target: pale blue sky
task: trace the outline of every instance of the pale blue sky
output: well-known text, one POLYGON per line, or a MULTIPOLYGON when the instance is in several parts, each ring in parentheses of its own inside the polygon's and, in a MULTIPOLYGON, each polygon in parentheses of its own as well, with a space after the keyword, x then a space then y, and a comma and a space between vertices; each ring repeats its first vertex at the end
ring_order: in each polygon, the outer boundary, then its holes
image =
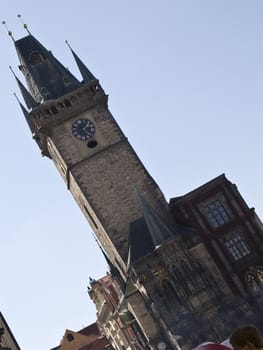
MULTIPOLYGON (((99 1, 77 0, 70 2, 54 1, 10 0, 0 2, 0 12, 17 40, 26 34, 16 16, 21 13, 31 32, 60 60, 79 77, 73 58, 65 43, 66 39, 99 80, 109 96, 109 107, 145 165, 162 189, 167 199, 181 195, 223 173, 236 184, 247 202, 263 218, 262 188, 263 170, 262 160, 263 98, 263 1, 199 0, 150 0, 103 0, 99 1)), ((95 310, 86 292, 89 277, 98 278, 106 273, 106 265, 92 236, 92 232, 50 160, 42 158, 12 94, 19 91, 8 67, 12 65, 19 77, 18 62, 12 42, 2 26, 1 35, 1 115, 2 131, 0 152, 1 160, 1 274, 0 307, 22 348, 28 350, 46 350, 58 345, 66 328, 77 330, 95 321, 95 310)))

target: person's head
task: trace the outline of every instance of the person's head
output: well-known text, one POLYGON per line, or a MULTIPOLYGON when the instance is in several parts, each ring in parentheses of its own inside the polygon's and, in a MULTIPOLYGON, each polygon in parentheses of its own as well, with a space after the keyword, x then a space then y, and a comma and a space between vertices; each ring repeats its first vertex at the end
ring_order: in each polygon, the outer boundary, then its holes
POLYGON ((234 350, 250 350, 263 349, 263 340, 259 331, 255 326, 251 325, 245 325, 236 329, 230 337, 230 342, 234 350))

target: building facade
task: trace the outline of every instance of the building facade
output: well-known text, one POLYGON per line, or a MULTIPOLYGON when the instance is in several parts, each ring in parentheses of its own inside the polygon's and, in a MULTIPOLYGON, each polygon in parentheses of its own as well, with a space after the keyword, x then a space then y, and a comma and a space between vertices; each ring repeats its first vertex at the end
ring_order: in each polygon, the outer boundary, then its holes
POLYGON ((262 223, 255 212, 254 208, 249 208, 239 192, 236 185, 231 183, 224 174, 214 179, 202 186, 181 197, 170 199, 170 207, 176 221, 188 225, 195 228, 210 254, 215 261, 226 282, 233 293, 237 293, 254 303, 262 306, 263 264, 263 228, 262 223))
POLYGON ((214 199, 209 191, 205 194, 200 189, 183 197, 171 200, 169 206, 157 184, 142 163, 108 109, 108 98, 98 81, 71 48, 72 53, 83 79, 79 81, 34 37, 30 34, 14 43, 20 60, 19 69, 24 75, 28 89, 16 78, 26 105, 20 104, 24 115, 34 138, 43 155, 49 157, 54 163, 97 237, 110 269, 111 276, 98 281, 91 281, 90 295, 97 307, 100 327, 116 349, 178 349, 179 346, 189 348, 205 340, 221 340, 228 336, 230 329, 242 322, 257 322, 257 310, 251 301, 256 290, 262 287, 262 264, 260 256, 261 248, 257 248, 254 263, 238 258, 240 254, 249 257, 249 243, 260 241, 262 227, 259 221, 255 232, 256 216, 246 219, 241 215, 248 215, 249 210, 240 196, 241 203, 234 201, 235 195, 226 187, 214 199), (237 271, 234 267, 225 268, 233 259, 246 261, 246 267, 237 271), (221 242, 219 235, 213 234, 215 230, 221 231, 222 221, 229 230, 224 236, 225 243, 221 242), (244 273, 250 282, 247 291, 243 281, 244 273), (252 234, 252 238, 244 239, 246 234, 252 234), (253 294, 249 288, 256 283, 253 294))

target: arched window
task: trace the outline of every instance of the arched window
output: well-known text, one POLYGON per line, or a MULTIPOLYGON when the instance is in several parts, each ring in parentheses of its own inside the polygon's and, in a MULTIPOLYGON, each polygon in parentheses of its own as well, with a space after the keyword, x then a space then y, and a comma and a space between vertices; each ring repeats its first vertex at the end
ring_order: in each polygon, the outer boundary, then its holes
POLYGON ((168 312, 172 312, 173 309, 175 311, 186 312, 186 300, 184 300, 180 294, 180 290, 181 286, 176 285, 171 281, 167 279, 163 279, 161 285, 162 285, 163 295, 163 299, 162 303, 166 308, 168 312))
POLYGON ((188 264, 187 264, 185 260, 181 260, 180 263, 182 271, 183 271, 185 276, 187 276, 191 275, 191 269, 188 264))
POLYGON ((205 268, 200 262, 196 262, 195 267, 196 268, 196 272, 195 274, 197 278, 197 287, 200 289, 206 288, 206 287, 210 286, 211 279, 212 277, 205 268))
POLYGON ((195 290, 195 281, 194 272, 187 262, 185 260, 181 260, 179 264, 181 273, 185 282, 186 286, 188 290, 188 294, 192 294, 195 290))
POLYGON ((167 294, 176 296, 177 298, 177 294, 171 282, 170 281, 165 279, 165 280, 162 281, 162 284, 163 288, 167 293, 167 294))
POLYGON ((170 268, 172 273, 174 277, 175 284, 175 288, 178 294, 179 298, 183 299, 181 300, 186 300, 188 297, 190 293, 190 292, 185 282, 185 280, 184 278, 176 266, 173 263, 170 268))

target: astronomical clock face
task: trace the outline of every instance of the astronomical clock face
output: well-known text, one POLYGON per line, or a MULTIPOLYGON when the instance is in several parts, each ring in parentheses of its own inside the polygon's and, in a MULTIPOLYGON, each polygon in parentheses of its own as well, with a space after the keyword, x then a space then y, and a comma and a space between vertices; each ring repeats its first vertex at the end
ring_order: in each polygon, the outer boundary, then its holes
POLYGON ((77 120, 72 124, 72 133, 77 139, 81 141, 85 141, 87 140, 94 135, 95 131, 95 126, 91 120, 85 118, 81 118, 77 120))

